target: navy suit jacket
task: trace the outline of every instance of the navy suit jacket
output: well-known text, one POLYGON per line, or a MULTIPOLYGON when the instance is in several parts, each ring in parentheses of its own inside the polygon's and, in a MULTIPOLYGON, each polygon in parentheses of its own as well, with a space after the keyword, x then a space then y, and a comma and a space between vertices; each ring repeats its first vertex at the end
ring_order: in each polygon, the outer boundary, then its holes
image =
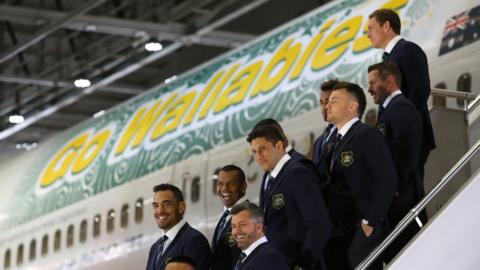
POLYGON ((422 136, 421 120, 415 107, 402 93, 394 97, 385 109, 379 114, 376 127, 379 131, 384 134, 394 162, 398 179, 398 188, 388 213, 388 217, 391 227, 395 227, 408 212, 412 208, 423 198, 425 194, 423 182, 420 169, 418 165, 420 160, 422 136))
MULTIPOLYGON (((288 260, 280 253, 276 250, 267 242, 261 244, 252 251, 244 260, 240 266, 238 270, 263 270, 267 269, 282 270, 291 270, 288 260)), ((227 270, 226 268, 223 270, 227 270)))
POLYGON ((267 239, 272 246, 286 257, 292 263, 301 258, 309 261, 313 260, 318 263, 323 262, 323 250, 331 231, 331 225, 320 188, 314 174, 308 169, 291 158, 284 165, 275 179, 270 190, 269 194, 264 194, 263 189, 265 185, 265 178, 263 179, 260 192, 260 206, 265 212, 265 218, 264 222, 267 239))
POLYGON ((313 148, 312 160, 320 176, 319 177, 321 181, 321 188, 323 192, 325 198, 327 201, 328 193, 328 185, 329 185, 327 177, 328 175, 329 166, 328 162, 325 162, 329 157, 333 148, 333 144, 334 134, 331 135, 329 139, 328 136, 331 129, 336 127, 333 125, 329 124, 323 133, 318 137, 314 143, 313 148), (327 139, 327 137, 329 141, 325 143, 324 147, 322 147, 323 141, 327 139))
POLYGON ((394 62, 400 69, 402 77, 401 90, 404 95, 414 104, 418 111, 422 122, 422 132, 423 136, 422 145, 422 155, 428 154, 429 151, 435 148, 435 143, 432 125, 428 109, 427 101, 431 91, 427 58, 423 50, 415 43, 401 39, 394 47, 386 60, 394 62))
POLYGON ((321 176, 312 160, 309 159, 300 153, 298 152, 293 148, 288 152, 288 153, 292 159, 296 161, 308 169, 314 174, 317 179, 318 183, 322 183, 324 177, 321 176))
POLYGON ((334 152, 331 171, 331 180, 329 201, 328 205, 334 228, 334 234, 339 235, 349 232, 357 227, 363 217, 374 227, 383 225, 389 208, 397 188, 397 177, 389 149, 382 134, 377 130, 357 121, 352 126, 338 144, 334 152))
MULTIPOLYGON (((211 270, 218 270, 233 269, 241 252, 241 251, 237 246, 233 238, 231 231, 231 220, 228 220, 221 234, 219 241, 216 243, 214 243, 215 239, 212 238, 212 245, 213 257, 211 270)), ((218 231, 218 223, 216 229, 218 231)))
POLYGON ((395 166, 398 179, 398 190, 400 194, 413 191, 416 196, 416 201, 412 203, 418 202, 424 195, 424 191, 423 182, 420 176, 418 165, 420 158, 420 149, 422 138, 421 121, 417 111, 413 104, 402 94, 394 97, 383 111, 378 118, 376 127, 384 136, 391 153, 395 166))
POLYGON ((206 270, 210 269, 211 259, 211 253, 208 241, 202 233, 193 228, 187 223, 179 230, 179 231, 171 243, 167 247, 161 256, 161 258, 156 265, 157 249, 160 239, 151 246, 146 269, 149 270, 162 270, 166 268, 166 259, 178 256, 185 256, 189 257, 195 261, 199 270, 206 270))

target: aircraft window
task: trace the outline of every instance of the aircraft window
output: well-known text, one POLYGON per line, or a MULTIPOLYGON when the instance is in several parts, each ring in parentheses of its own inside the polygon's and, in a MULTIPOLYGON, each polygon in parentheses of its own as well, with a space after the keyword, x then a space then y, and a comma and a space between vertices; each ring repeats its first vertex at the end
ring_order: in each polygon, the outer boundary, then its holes
MULTIPOLYGON (((446 107, 446 98, 441 96, 433 96, 433 106, 436 107, 446 107)), ((446 85, 444 82, 440 82, 435 85, 435 88, 442 89, 447 89, 446 85)))
POLYGON ((42 239, 42 256, 46 256, 48 253, 48 235, 44 235, 42 239))
POLYGON ((124 228, 128 226, 129 212, 129 206, 128 204, 124 204, 121 209, 121 217, 120 224, 122 228, 124 228))
POLYGON ((11 265, 11 250, 9 249, 5 252, 4 263, 4 269, 9 269, 11 265))
POLYGON ((54 235, 54 252, 58 252, 60 250, 61 246, 61 231, 59 230, 57 230, 54 235))
POLYGON ((144 203, 143 198, 138 198, 135 204, 135 221, 136 223, 140 223, 143 219, 143 217, 144 203))
POLYGON ((17 253, 17 266, 19 266, 23 264, 23 258, 24 248, 23 244, 21 244, 18 246, 17 253))
POLYGON ((80 243, 84 243, 86 241, 87 237, 87 220, 84 219, 81 223, 80 226, 80 238, 79 236, 80 243))
POLYGON ((191 201, 194 203, 199 201, 200 197, 200 178, 199 176, 195 176, 192 180, 191 189, 191 201))
MULTIPOLYGON (((471 75, 468 73, 464 73, 458 78, 457 83, 457 91, 471 93, 471 75)), ((463 107, 467 105, 467 101, 466 101, 462 99, 457 99, 457 102, 458 106, 463 107)))
POLYGON ((213 175, 212 176, 212 192, 215 197, 217 194, 217 189, 218 175, 220 171, 220 168, 216 168, 214 171, 213 175))
POLYGON ((36 256, 36 241, 34 238, 32 241, 31 239, 30 245, 29 256, 29 260, 31 261, 35 260, 36 256))
POLYGON ((107 218, 107 232, 109 233, 113 232, 114 228, 115 216, 115 211, 112 209, 108 211, 107 218))
POLYGON ((67 230, 67 238, 66 245, 67 247, 71 247, 74 243, 74 225, 70 224, 67 230))
POLYGON ((93 235, 96 239, 100 234, 101 224, 101 218, 100 214, 98 214, 94 217, 93 222, 93 235))

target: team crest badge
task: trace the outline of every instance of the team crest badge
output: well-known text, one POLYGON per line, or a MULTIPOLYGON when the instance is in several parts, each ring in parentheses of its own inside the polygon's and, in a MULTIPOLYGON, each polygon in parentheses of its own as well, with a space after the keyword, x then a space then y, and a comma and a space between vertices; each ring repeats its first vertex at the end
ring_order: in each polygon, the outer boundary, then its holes
POLYGON ((348 151, 346 152, 342 152, 341 155, 341 164, 346 167, 349 167, 354 162, 353 153, 352 151, 348 151))
POLYGON ((278 210, 285 206, 284 194, 277 194, 272 196, 272 207, 277 210, 278 210))
POLYGON ((236 244, 235 240, 231 232, 227 232, 225 239, 226 240, 226 244, 230 247, 234 247, 236 244))
POLYGON ((377 124, 377 128, 384 136, 388 133, 387 132, 385 124, 379 124, 378 126, 377 124))

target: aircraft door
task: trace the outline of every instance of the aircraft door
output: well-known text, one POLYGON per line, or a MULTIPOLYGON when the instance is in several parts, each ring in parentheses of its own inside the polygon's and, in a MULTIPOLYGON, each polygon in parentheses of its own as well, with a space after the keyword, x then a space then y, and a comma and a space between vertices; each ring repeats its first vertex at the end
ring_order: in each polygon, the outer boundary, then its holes
POLYGON ((185 220, 188 221, 191 226, 203 232, 206 232, 205 198, 206 181, 205 178, 206 173, 205 170, 207 159, 207 155, 203 154, 204 155, 196 155, 174 165, 173 174, 174 184, 182 190, 186 204, 186 209, 185 220))

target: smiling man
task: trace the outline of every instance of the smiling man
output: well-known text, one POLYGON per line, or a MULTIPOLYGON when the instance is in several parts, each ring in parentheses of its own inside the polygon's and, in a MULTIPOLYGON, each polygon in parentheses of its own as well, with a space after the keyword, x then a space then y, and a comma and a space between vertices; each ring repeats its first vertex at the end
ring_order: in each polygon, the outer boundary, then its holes
POLYGON ((212 240, 212 247, 213 255, 212 270, 217 270, 232 269, 240 254, 240 250, 236 245, 231 233, 231 226, 230 213, 232 208, 245 194, 247 186, 245 179, 245 174, 240 167, 233 165, 228 165, 221 168, 217 176, 217 180, 216 191, 224 207, 224 211, 217 224, 212 240))
POLYGON ((229 268, 227 269, 242 270, 262 270, 266 269, 285 270, 291 269, 286 258, 271 246, 268 242, 264 234, 263 217, 263 211, 256 205, 247 201, 238 204, 232 208, 232 233, 235 240, 242 253, 233 268, 229 268))
POLYGON ((270 126, 260 126, 254 128, 249 134, 247 140, 250 144, 253 156, 257 164, 267 173, 262 182, 260 194, 260 207, 265 213, 264 221, 267 237, 272 246, 287 258, 292 266, 299 266, 305 269, 323 269, 323 249, 331 230, 331 226, 320 189, 315 176, 311 170, 294 160, 286 153, 283 139, 278 130, 270 126))
POLYGON ((154 217, 158 226, 162 231, 162 237, 154 243, 150 249, 146 270, 165 270, 167 259, 178 256, 186 256, 194 260, 199 270, 207 270, 210 268, 211 256, 210 248, 207 240, 204 235, 189 225, 183 218, 186 207, 182 192, 176 186, 169 184, 160 184, 153 188, 154 195, 152 204, 154 217))

